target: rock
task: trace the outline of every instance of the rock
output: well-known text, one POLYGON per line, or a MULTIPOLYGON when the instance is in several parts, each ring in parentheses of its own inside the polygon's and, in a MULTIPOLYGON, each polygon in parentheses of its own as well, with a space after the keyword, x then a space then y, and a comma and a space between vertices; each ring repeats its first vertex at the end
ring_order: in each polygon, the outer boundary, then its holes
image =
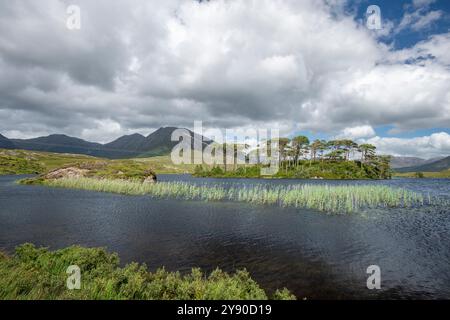
POLYGON ((81 169, 76 167, 68 167, 66 168, 56 169, 44 175, 43 179, 50 179, 71 178, 76 178, 85 177, 89 171, 89 170, 85 169, 81 169))
POLYGON ((131 174, 127 170, 126 164, 120 169, 113 167, 118 165, 114 162, 100 161, 92 161, 90 162, 85 162, 76 164, 72 164, 62 168, 55 169, 45 174, 41 175, 42 179, 52 180, 64 178, 78 178, 87 177, 95 179, 117 179, 135 181, 138 179, 143 183, 155 183, 157 179, 155 173, 150 169, 143 169, 142 175, 137 178, 134 170, 136 170, 134 167, 130 168, 131 174))
POLYGON ((157 182, 157 179, 155 175, 150 175, 152 176, 147 176, 144 180, 143 182, 144 184, 155 183, 157 182))

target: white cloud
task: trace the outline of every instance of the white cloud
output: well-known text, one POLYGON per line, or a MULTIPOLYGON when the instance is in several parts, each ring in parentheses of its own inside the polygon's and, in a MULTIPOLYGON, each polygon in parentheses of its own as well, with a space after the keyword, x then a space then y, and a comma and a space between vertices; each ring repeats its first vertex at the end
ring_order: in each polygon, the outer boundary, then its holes
POLYGON ((432 37, 407 50, 396 51, 378 41, 377 37, 345 12, 342 1, 290 0, 183 1, 179 0, 161 1, 97 1, 77 0, 73 2, 81 7, 82 29, 72 33, 65 28, 65 1, 2 1, 0 8, 0 132, 63 133, 104 141, 124 133, 139 131, 144 134, 161 125, 192 126, 194 120, 203 120, 205 127, 237 127, 281 125, 283 134, 301 130, 308 130, 330 134, 356 128, 391 125, 400 130, 427 129, 435 127, 448 128, 450 121, 450 74, 449 63, 450 33, 432 37))
POLYGON ((447 132, 433 133, 429 136, 410 138, 401 138, 375 137, 366 140, 363 142, 371 143, 377 147, 378 152, 385 154, 388 154, 396 156, 407 156, 420 157, 425 159, 442 156, 446 156, 450 155, 450 136, 447 132))
POLYGON ((412 3, 415 8, 419 8, 428 6, 433 3, 437 1, 435 0, 413 0, 412 3))
POLYGON ((375 130, 369 125, 361 125, 363 126, 350 127, 343 129, 340 134, 335 138, 340 139, 350 139, 355 140, 363 138, 369 138, 375 136, 375 130))
POLYGON ((409 28, 415 31, 419 31, 428 27, 443 17, 443 12, 439 10, 429 11, 423 9, 419 9, 411 13, 405 13, 400 23, 396 29, 396 32, 399 32, 407 28, 409 28))
POLYGON ((126 134, 119 123, 110 119, 106 119, 104 120, 95 120, 96 128, 83 129, 81 133, 81 138, 90 141, 97 141, 103 143, 109 142, 111 140, 104 140, 106 136, 107 139, 111 137, 115 137, 126 134))

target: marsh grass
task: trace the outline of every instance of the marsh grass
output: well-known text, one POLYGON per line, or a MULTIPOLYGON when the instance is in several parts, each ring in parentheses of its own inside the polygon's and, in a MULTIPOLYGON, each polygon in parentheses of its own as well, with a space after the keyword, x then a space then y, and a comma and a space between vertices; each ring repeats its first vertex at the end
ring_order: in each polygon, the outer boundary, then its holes
POLYGON ((147 184, 136 181, 84 178, 64 178, 55 180, 44 180, 42 184, 54 187, 70 188, 104 192, 108 192, 132 195, 149 195, 156 198, 172 198, 186 200, 219 201, 234 201, 258 204, 277 205, 287 207, 291 207, 313 209, 325 212, 336 213, 350 213, 366 208, 379 208, 408 207, 419 206, 430 203, 432 199, 408 190, 379 185, 351 185, 339 186, 306 184, 286 186, 260 186, 256 185, 228 187, 224 185, 194 184, 183 182, 159 182, 155 184, 147 184))

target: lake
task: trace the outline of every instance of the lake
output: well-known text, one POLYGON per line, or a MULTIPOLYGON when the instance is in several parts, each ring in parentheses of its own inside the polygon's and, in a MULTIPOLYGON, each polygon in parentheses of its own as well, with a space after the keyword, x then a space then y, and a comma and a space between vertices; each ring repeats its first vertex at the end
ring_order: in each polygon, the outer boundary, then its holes
MULTIPOLYGON (((123 263, 134 261, 145 263, 151 271, 164 265, 167 270, 186 272, 193 267, 199 267, 208 272, 218 267, 230 272, 245 267, 259 284, 270 292, 277 288, 288 287, 298 298, 321 299, 359 299, 450 298, 450 210, 445 204, 409 209, 368 209, 351 215, 329 215, 311 210, 228 202, 209 202, 155 199, 145 196, 127 196, 78 190, 56 189, 39 186, 26 186, 15 184, 18 176, 0 176, 0 249, 11 253, 15 246, 27 242, 56 249, 75 244, 92 247, 101 246, 118 253, 123 263), (366 268, 371 265, 378 265, 381 269, 381 290, 368 290, 366 286, 367 277, 366 268)), ((388 181, 326 181, 231 179, 192 178, 188 175, 159 175, 159 181, 188 181, 193 183, 241 186, 253 184, 387 184, 394 187, 401 187, 450 200, 450 180, 418 179, 396 179, 388 181)))

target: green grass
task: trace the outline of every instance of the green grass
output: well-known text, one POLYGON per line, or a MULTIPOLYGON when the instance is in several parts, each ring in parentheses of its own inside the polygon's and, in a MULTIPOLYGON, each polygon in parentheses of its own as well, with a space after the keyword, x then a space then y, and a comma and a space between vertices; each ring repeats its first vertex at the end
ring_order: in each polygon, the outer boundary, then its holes
POLYGON ((53 187, 71 188, 134 195, 148 195, 158 198, 171 198, 187 200, 220 201, 233 201, 260 204, 276 205, 312 209, 334 213, 347 213, 356 212, 364 208, 385 207, 409 207, 427 204, 432 201, 418 193, 402 189, 379 185, 348 185, 344 186, 316 185, 271 186, 267 187, 261 186, 236 187, 226 188, 220 185, 201 185, 182 182, 159 182, 155 184, 143 184, 137 181, 112 180, 87 178, 64 178, 55 180, 43 180, 42 184, 53 187))
POLYGON ((74 164, 78 164, 93 161, 99 161, 111 163, 109 167, 110 171, 103 171, 104 176, 110 174, 112 179, 115 172, 128 172, 132 174, 133 171, 137 175, 144 170, 150 169, 157 174, 173 174, 194 173, 195 165, 184 164, 176 165, 172 163, 170 156, 159 156, 146 158, 124 159, 111 160, 93 157, 85 155, 56 153, 43 152, 23 150, 14 150, 0 149, 0 175, 27 174, 43 173, 55 169, 74 164))
POLYGON ((26 174, 36 174, 44 171, 44 167, 37 161, 33 159, 26 159, 19 157, 7 155, 0 155, 0 175, 26 174))
POLYGON ((27 174, 32 174, 41 173, 63 166, 74 163, 91 160, 96 158, 84 155, 64 154, 31 151, 25 150, 14 150, 0 149, 0 175, 27 174))
MULTIPOLYGON (((446 179, 450 178, 450 169, 449 169, 439 172, 420 172, 423 174, 423 178, 434 178, 438 179, 441 178, 446 179)), ((412 178, 418 178, 418 173, 416 172, 401 173, 395 172, 394 175, 395 177, 412 178)))
MULTIPOLYGON (((182 275, 178 272, 167 272, 163 267, 155 272, 149 272, 145 266, 134 263, 129 264, 121 269, 117 254, 111 254, 102 248, 85 248, 74 246, 55 251, 50 251, 45 248, 37 248, 31 244, 25 244, 16 248, 15 255, 9 256, 0 252, 0 299, 106 299, 110 300, 121 299, 159 299, 164 300, 181 299, 185 300, 248 299, 269 299, 267 293, 252 279, 247 271, 241 270, 231 275, 217 269, 208 276, 204 275, 199 269, 193 269, 190 274, 182 275), (71 265, 78 265, 81 270, 81 288, 77 290, 68 290, 66 286, 67 277, 66 270, 71 265)), ((269 298, 276 299, 296 299, 286 288, 275 293, 269 298)))
POLYGON ((135 158, 132 160, 139 162, 144 163, 148 165, 158 174, 190 174, 194 173, 196 165, 192 164, 173 164, 170 156, 153 156, 155 157, 141 158, 135 158))

